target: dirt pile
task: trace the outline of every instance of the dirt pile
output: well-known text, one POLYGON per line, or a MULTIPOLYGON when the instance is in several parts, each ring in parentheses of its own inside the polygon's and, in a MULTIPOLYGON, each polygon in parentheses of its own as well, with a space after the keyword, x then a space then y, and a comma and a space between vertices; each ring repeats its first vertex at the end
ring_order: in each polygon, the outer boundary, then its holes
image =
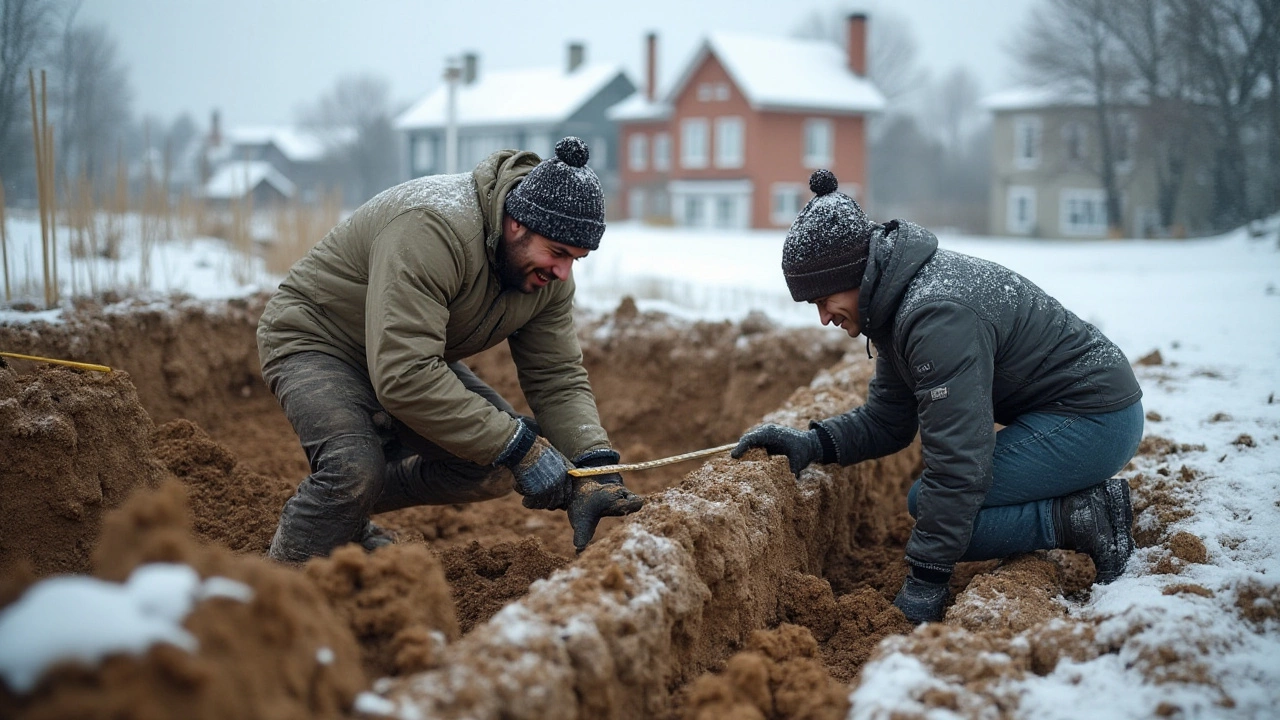
POLYGON ((152 425, 126 373, 83 372, 45 366, 28 375, 19 375, 0 360, 0 481, 0 576, 15 574, 20 563, 39 576, 57 573, 82 573, 88 571, 90 553, 97 540, 102 512, 120 505, 135 487, 154 487, 164 476, 163 468, 152 458, 150 440, 152 425))
POLYGON ((195 541, 186 515, 183 489, 171 481, 156 491, 142 491, 105 518, 102 538, 94 552, 95 575, 105 580, 123 582, 135 568, 148 563, 182 563, 193 567, 202 578, 219 577, 242 583, 253 591, 250 600, 214 599, 198 602, 183 624, 199 643, 194 653, 166 644, 156 644, 140 656, 116 653, 94 668, 66 662, 47 672, 33 691, 17 699, 0 686, 0 716, 30 718, 226 718, 230 717, 345 718, 366 682, 360 666, 360 651, 346 624, 337 617, 326 598, 304 575, 266 561, 195 541))

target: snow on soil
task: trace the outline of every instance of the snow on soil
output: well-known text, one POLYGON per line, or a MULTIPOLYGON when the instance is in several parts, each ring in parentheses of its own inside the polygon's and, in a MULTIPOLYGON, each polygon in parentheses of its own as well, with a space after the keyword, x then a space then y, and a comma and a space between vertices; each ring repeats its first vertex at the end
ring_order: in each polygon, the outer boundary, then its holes
MULTIPOLYGON (((1215 238, 1180 241, 1048 241, 941 236, 941 246, 998 262, 1020 272, 1109 336, 1134 361, 1158 349, 1164 363, 1137 367, 1149 419, 1145 433, 1183 445, 1173 457, 1138 456, 1133 473, 1152 475, 1171 463, 1198 481, 1179 486, 1180 501, 1193 512, 1168 527, 1202 539, 1208 562, 1186 564, 1177 575, 1152 572, 1160 546, 1138 549, 1124 576, 1110 586, 1095 587, 1086 599, 1060 599, 1073 619, 1096 621, 1097 642, 1110 648, 1089 661, 1062 661, 1050 674, 1005 680, 993 692, 1014 700, 1014 716, 1122 718, 1177 711, 1193 717, 1262 717, 1280 707, 1280 624, 1273 604, 1280 595, 1280 367, 1280 217, 1253 230, 1241 229, 1215 238), (1211 683, 1144 676, 1138 657, 1164 647, 1194 658, 1211 683), (1175 591, 1191 584, 1208 593, 1175 591)), ((791 302, 779 270, 783 231, 691 231, 614 223, 593 256, 576 266, 580 305, 587 310, 611 311, 626 294, 634 297, 641 310, 665 310, 681 317, 742 320, 754 309, 787 326, 817 324, 813 307, 791 302)), ((141 283, 140 254, 127 246, 119 267, 95 266, 97 278, 112 277, 140 292, 181 293, 199 298, 233 297, 276 283, 256 263, 236 259, 209 239, 157 246, 147 284, 141 283)), ((963 686, 913 657, 894 651, 893 638, 851 691, 851 718, 925 712, 922 700, 930 689, 965 693, 963 686)), ((31 241, 39 232, 32 222, 9 220, 10 276, 16 286, 31 288, 31 241)), ((55 320, 59 312, 23 313, 0 309, 0 321, 55 320)), ((82 657, 94 652, 87 644, 64 650, 82 657)), ((957 714, 931 706, 927 717, 953 717, 957 714)), ((371 695, 363 709, 376 712, 371 695)))

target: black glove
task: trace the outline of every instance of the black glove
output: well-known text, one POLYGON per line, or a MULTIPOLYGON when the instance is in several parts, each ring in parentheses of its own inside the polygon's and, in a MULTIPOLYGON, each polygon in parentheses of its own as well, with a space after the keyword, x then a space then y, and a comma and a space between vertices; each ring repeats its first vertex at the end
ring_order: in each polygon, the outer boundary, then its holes
MULTIPOLYGON (((568 508, 568 516, 573 532, 573 541, 577 552, 582 552, 593 537, 601 518, 623 516, 639 510, 643 505, 643 499, 626 488, 619 472, 574 478, 574 492, 568 508)), ((613 465, 619 463, 619 455, 611 449, 604 448, 585 452, 574 459, 574 465, 581 468, 613 465)))
POLYGON ((497 462, 510 468, 516 480, 515 490, 523 496, 523 506, 532 509, 567 509, 572 492, 571 478, 567 473, 571 466, 568 460, 543 437, 536 434, 525 422, 519 422, 519 429, 497 462))
POLYGON ((916 568, 912 569, 892 604, 901 610, 911 623, 933 622, 942 620, 947 599, 949 595, 949 574, 938 571, 916 568), (917 575, 925 575, 928 579, 917 578, 917 575))
POLYGON ((823 447, 817 429, 804 432, 774 424, 766 424, 750 430, 741 437, 737 445, 731 452, 731 458, 739 458, 752 448, 764 448, 769 456, 782 454, 787 456, 791 471, 798 477, 801 471, 814 462, 822 459, 824 455, 823 447))

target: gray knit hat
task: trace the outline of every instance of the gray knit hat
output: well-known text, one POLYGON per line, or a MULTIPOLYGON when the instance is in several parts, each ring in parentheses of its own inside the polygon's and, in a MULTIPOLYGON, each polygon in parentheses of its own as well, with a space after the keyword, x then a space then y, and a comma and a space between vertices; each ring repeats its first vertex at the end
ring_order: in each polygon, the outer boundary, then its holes
POLYGON ((875 226, 853 199, 837 191, 839 181, 829 170, 819 169, 812 174, 809 185, 815 195, 799 213, 790 228, 783 245, 782 270, 793 299, 798 302, 805 302, 860 287, 868 260, 871 233, 875 226))
POLYGON ((508 215, 535 233, 561 243, 589 250, 596 250, 605 229, 605 201, 598 177, 586 164, 589 158, 588 145, 580 138, 571 136, 560 140, 555 147, 555 157, 542 161, 515 187, 507 193, 504 209, 508 215))

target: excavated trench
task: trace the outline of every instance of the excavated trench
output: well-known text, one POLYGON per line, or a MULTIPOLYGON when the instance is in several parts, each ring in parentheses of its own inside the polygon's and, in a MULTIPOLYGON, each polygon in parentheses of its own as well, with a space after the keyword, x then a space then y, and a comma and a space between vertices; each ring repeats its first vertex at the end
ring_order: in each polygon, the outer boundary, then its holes
MULTIPOLYGON (((187 658, 155 648, 142 658, 115 657, 95 671, 69 666, 49 674, 34 693, 16 698, 0 682, 0 712, 51 718, 72 707, 127 708, 135 715, 187 707, 187 716, 338 717, 419 710, 427 717, 720 717, 762 678, 776 717, 841 715, 848 684, 880 638, 911 629, 888 603, 903 578, 902 547, 911 528, 902 499, 919 466, 918 449, 851 468, 810 468, 797 482, 782 460, 755 454, 634 473, 627 484, 648 498, 644 510, 624 520, 606 520, 589 549, 575 558, 563 514, 524 510, 516 496, 477 505, 412 508, 379 517, 402 541, 368 556, 351 547, 296 571, 261 560, 281 505, 308 470, 296 438, 258 374, 253 331, 264 297, 226 304, 82 308, 61 324, 0 325, 0 347, 18 352, 102 363, 124 371, 103 375, 14 362, 0 375, 0 605, 12 601, 33 579, 65 571, 121 580, 141 562, 178 561, 249 584, 257 595, 245 608, 229 602, 202 604, 186 623, 209 650, 187 658), (356 692, 377 690, 353 709, 356 692)), ((640 313, 627 301, 612 314, 581 320, 580 336, 603 422, 628 463, 731 442, 763 418, 797 427, 861 403, 870 368, 838 333, 776 328, 760 317, 736 323, 693 323, 640 313)), ((501 346, 472 360, 476 373, 521 407, 510 357, 501 346)), ((962 587, 976 567, 956 577, 962 587)))

